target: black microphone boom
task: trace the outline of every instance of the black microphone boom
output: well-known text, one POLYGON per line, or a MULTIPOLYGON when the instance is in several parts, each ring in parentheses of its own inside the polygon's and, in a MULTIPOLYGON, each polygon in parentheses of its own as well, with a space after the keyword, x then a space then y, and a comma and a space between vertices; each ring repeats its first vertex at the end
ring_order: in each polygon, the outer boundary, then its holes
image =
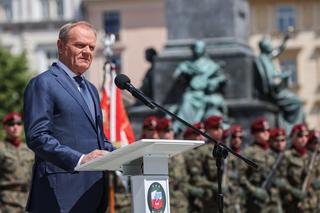
POLYGON ((138 99, 142 102, 147 106, 152 109, 153 109, 156 107, 151 99, 146 96, 139 90, 137 89, 132 85, 130 80, 126 75, 122 74, 118 74, 115 79, 114 81, 117 87, 121 89, 122 90, 124 89, 130 92, 134 97, 138 99))

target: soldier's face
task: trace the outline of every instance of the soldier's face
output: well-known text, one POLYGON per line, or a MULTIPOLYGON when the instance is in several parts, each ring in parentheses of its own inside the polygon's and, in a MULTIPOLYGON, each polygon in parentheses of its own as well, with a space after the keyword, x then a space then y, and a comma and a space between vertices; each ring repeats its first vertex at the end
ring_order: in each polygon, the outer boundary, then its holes
POLYGON ((174 133, 171 129, 170 131, 160 131, 158 132, 160 140, 161 139, 165 139, 170 140, 174 139, 174 133))
POLYGON ((145 129, 143 132, 143 133, 145 137, 145 138, 152 139, 159 139, 159 136, 157 131, 155 130, 150 130, 152 129, 148 130, 150 129, 145 129))
POLYGON ((223 133, 223 129, 221 128, 211 128, 207 130, 207 133, 213 138, 219 141, 223 140, 222 139, 223 133))
POLYGON ((268 130, 266 130, 264 131, 258 132, 254 134, 255 140, 256 142, 260 143, 264 143, 268 141, 270 137, 270 134, 268 130))
POLYGON ((80 75, 86 71, 90 66, 92 62, 95 48, 96 44, 96 36, 95 32, 91 29, 85 26, 80 25, 76 26, 69 31, 67 42, 59 39, 57 43, 58 47, 59 55, 59 59, 71 70, 77 74, 80 75))
POLYGON ((280 152, 284 151, 286 147, 286 140, 284 139, 282 140, 274 140, 271 142, 271 146, 276 150, 280 152))
POLYGON ((241 147, 242 141, 242 136, 232 136, 231 140, 230 141, 231 146, 237 149, 241 147))
POLYGON ((300 149, 306 146, 308 140, 307 135, 302 135, 300 136, 296 136, 293 141, 293 145, 297 148, 299 149, 300 147, 300 149))
POLYGON ((20 121, 13 121, 9 123, 4 125, 4 129, 7 137, 11 139, 19 138, 21 136, 22 130, 22 122, 20 121))

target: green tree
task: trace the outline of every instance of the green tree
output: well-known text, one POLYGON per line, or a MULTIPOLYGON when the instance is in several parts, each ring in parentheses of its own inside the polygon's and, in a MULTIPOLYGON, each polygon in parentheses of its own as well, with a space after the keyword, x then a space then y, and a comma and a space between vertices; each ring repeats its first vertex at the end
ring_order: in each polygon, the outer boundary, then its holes
MULTIPOLYGON (((28 82, 31 77, 31 73, 28 70, 27 60, 25 53, 17 55, 12 55, 8 50, 1 46, 0 47, 0 117, 2 122, 3 116, 9 112, 13 111, 22 112, 23 102, 23 96, 24 90, 28 82)), ((0 137, 3 136, 3 132, 0 131, 0 137)))

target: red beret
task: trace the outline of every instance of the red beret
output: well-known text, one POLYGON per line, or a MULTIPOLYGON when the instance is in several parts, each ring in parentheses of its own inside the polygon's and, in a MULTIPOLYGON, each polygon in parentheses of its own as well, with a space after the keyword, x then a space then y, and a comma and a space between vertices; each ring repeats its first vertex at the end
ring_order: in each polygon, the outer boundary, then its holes
POLYGON ((258 118, 252 122, 251 127, 251 133, 253 134, 259 132, 266 131, 270 129, 268 121, 263 117, 259 117, 261 118, 258 118))
POLYGON ((207 131, 207 129, 216 128, 223 128, 223 118, 220 116, 212 116, 208 117, 205 121, 204 119, 204 126, 207 131))
MULTIPOLYGON (((183 138, 186 138, 192 135, 200 135, 194 131, 193 130, 192 128, 188 127, 185 131, 183 135, 183 138)), ((193 126, 201 131, 204 131, 204 126, 202 122, 199 122, 193 125, 193 126)))
POLYGON ((232 125, 230 129, 232 137, 233 136, 242 136, 243 132, 243 130, 241 126, 236 124, 232 125))
POLYGON ((272 128, 270 131, 270 136, 271 140, 276 140, 285 139, 286 137, 286 133, 284 128, 272 128))
POLYGON ((293 137, 297 135, 308 135, 308 130, 305 124, 298 124, 294 125, 291 131, 290 136, 291 137, 293 137))
POLYGON ((172 127, 172 121, 169 119, 164 117, 159 119, 158 120, 156 128, 157 131, 169 131, 173 130, 172 127))
POLYGON ((143 122, 143 129, 146 129, 155 130, 157 125, 157 120, 159 120, 155 117, 157 116, 149 116, 145 118, 143 122))
POLYGON ((21 121, 22 119, 21 115, 19 114, 21 113, 15 112, 10 112, 12 113, 7 113, 9 114, 5 115, 2 121, 3 123, 4 124, 10 121, 21 121))

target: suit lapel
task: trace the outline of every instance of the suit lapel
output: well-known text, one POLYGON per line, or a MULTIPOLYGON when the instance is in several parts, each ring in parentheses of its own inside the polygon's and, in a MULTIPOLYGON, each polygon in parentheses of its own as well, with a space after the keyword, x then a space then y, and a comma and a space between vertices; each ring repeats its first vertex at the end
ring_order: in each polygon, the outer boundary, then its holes
POLYGON ((96 130, 96 125, 94 121, 93 120, 92 116, 88 107, 80 93, 68 75, 59 67, 55 64, 52 65, 51 69, 56 77, 56 79, 67 92, 76 100, 83 110, 93 126, 96 130))

